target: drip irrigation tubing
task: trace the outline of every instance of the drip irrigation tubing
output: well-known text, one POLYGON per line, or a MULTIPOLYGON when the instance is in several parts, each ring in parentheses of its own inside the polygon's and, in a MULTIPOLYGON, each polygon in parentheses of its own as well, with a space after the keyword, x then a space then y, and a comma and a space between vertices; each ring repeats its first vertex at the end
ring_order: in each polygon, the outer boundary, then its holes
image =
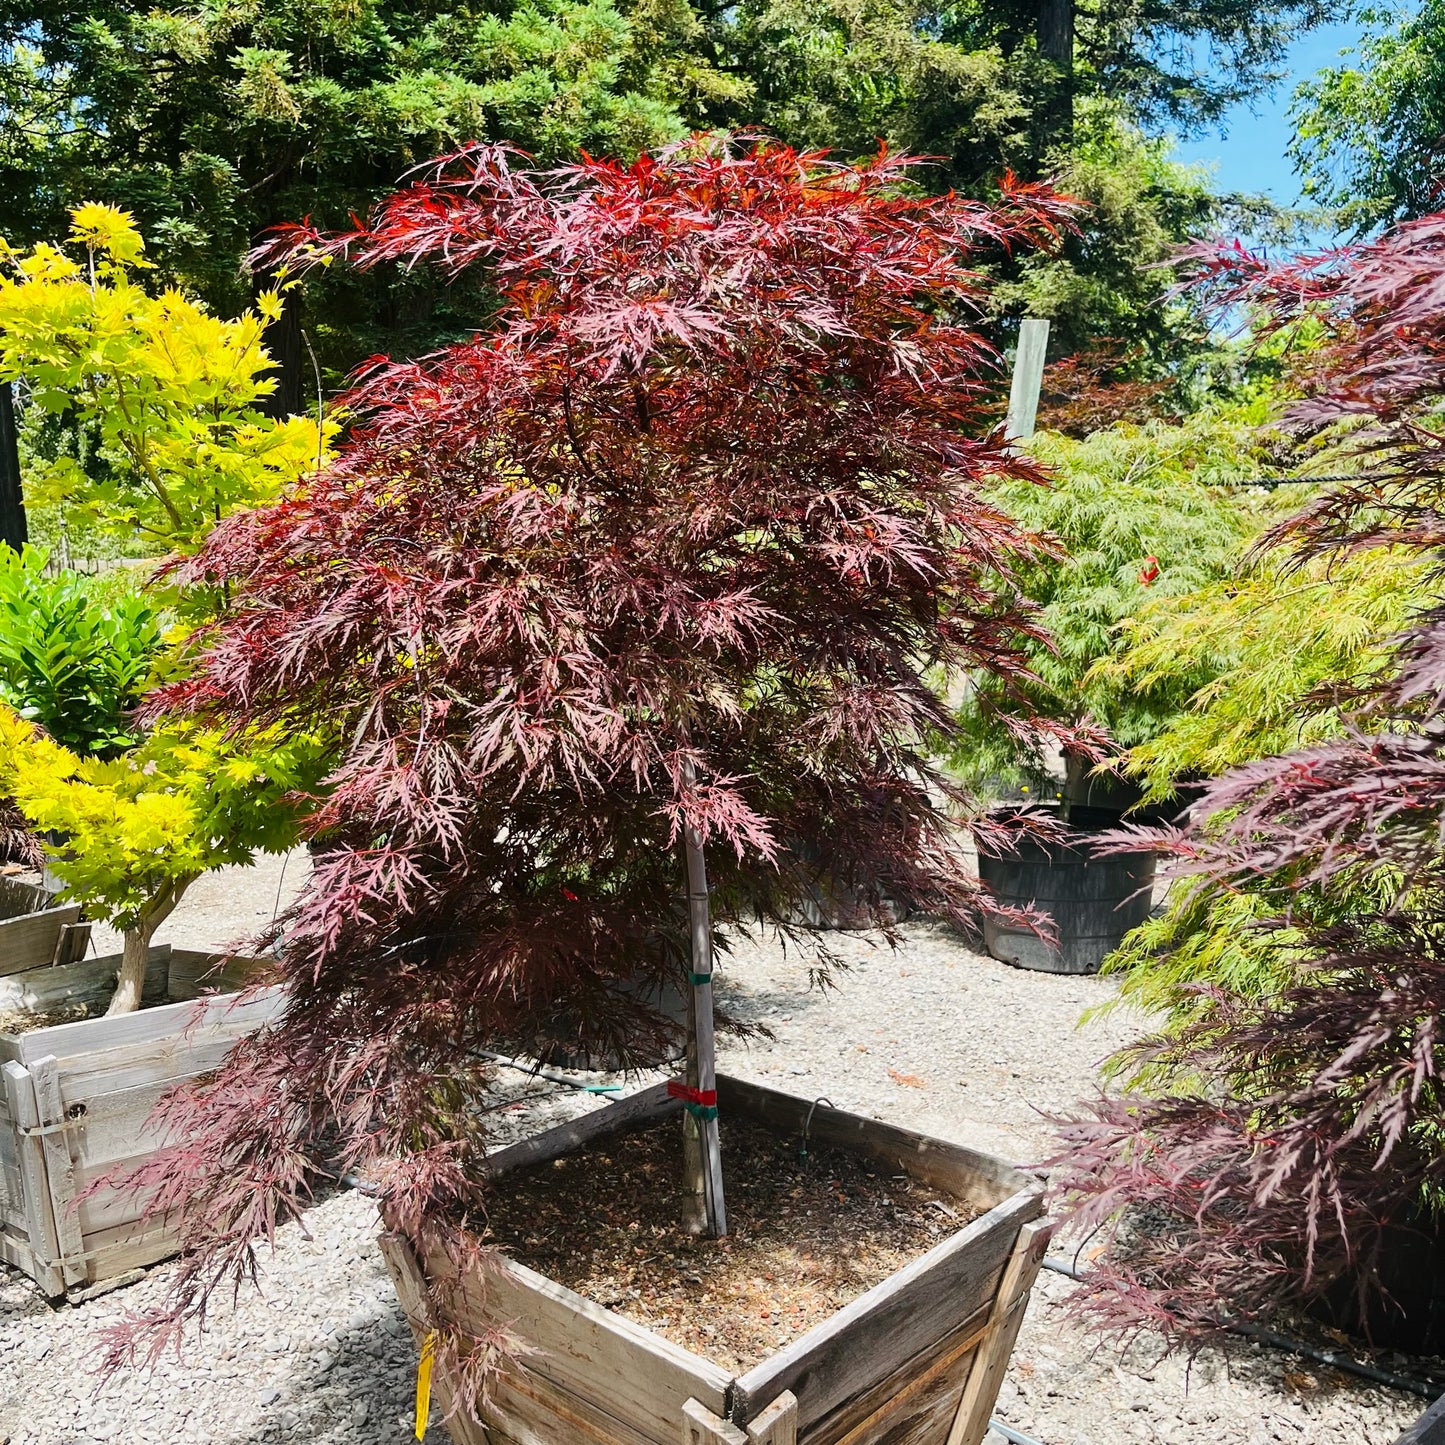
MULTIPOLYGON (((1224 1326, 1231 1332, 1281 1351, 1294 1354, 1352 1373, 1376 1383, 1433 1400, 1442 1393, 1440 1389, 1418 1380, 1383 1370, 1347 1355, 1310 1344, 1248 1322, 1228 1323, 1224 1326)), ((1086 1273, 1077 1269, 1069 1260, 1056 1256, 1046 1256, 1044 1267, 1077 1281, 1085 1279, 1086 1273)))
POLYGON ((996 1432, 1012 1445, 1043 1445, 1041 1442, 1008 1426, 997 1420, 991 1419, 989 1423, 989 1429, 996 1432))

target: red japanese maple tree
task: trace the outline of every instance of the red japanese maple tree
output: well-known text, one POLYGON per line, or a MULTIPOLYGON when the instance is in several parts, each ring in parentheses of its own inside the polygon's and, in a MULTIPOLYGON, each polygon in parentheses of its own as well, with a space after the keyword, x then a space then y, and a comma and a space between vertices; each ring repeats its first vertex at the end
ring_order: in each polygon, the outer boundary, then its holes
POLYGON ((192 1249, 166 1322, 200 1311, 213 1283, 251 1268, 251 1244, 302 1205, 320 1139, 342 1169, 379 1177, 401 1227, 463 1251, 485 1085, 474 1050, 508 1041, 649 1058, 677 1045, 677 1026, 648 1001, 649 985, 685 979, 689 952, 680 841, 691 827, 707 847, 715 917, 790 927, 805 902, 838 895, 886 930, 897 902, 967 925, 975 896, 953 818, 968 802, 932 765, 928 737, 954 728, 940 680, 967 668, 1011 676, 1035 621, 1001 598, 997 580, 1037 545, 982 495, 989 478, 1034 473, 997 430, 999 360, 975 326, 984 284, 969 265, 985 249, 1050 241, 1070 207, 1045 189, 1007 183, 997 204, 905 194, 910 160, 886 155, 857 167, 746 140, 700 140, 626 166, 591 160, 547 175, 517 169, 504 151, 479 146, 442 161, 349 235, 284 232, 269 260, 489 268, 498 310, 477 335, 417 362, 374 361, 345 402, 353 428, 338 461, 291 497, 222 525, 185 570, 230 592, 195 675, 160 702, 245 724, 331 718, 341 755, 310 828, 325 844, 305 893, 281 922, 287 1014, 237 1048, 219 1077, 167 1106, 194 1142, 160 1157, 138 1181, 179 1214, 192 1249))

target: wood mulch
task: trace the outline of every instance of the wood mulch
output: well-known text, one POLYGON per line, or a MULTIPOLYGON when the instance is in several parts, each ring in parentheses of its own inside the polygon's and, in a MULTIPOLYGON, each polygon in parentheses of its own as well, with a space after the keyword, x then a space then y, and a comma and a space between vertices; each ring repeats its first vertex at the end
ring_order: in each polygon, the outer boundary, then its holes
POLYGON ((978 1213, 962 1201, 844 1151, 813 1143, 800 1164, 798 1138, 781 1138, 755 1121, 725 1118, 720 1121, 729 1233, 724 1240, 691 1237, 682 1229, 681 1124, 675 1119, 595 1141, 574 1154, 506 1176, 489 1205, 489 1239, 529 1267, 733 1372, 746 1371, 968 1223, 978 1213))

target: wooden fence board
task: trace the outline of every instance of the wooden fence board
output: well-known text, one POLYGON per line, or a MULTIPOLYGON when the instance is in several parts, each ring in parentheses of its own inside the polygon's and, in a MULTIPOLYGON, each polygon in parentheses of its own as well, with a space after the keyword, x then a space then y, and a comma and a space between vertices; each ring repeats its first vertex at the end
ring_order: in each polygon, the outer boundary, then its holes
POLYGON ((666 1083, 659 1083, 596 1109, 576 1119, 520 1141, 487 1156, 483 1163, 487 1176, 494 1178, 523 1167, 556 1158, 573 1151, 591 1140, 645 1123, 668 1114, 681 1112, 682 1102, 668 1095, 666 1083))
MULTIPOLYGON (((508 1258, 498 1257, 477 1277, 458 1281, 459 1301, 465 1301, 466 1319, 505 1325, 514 1320, 524 1324, 524 1337, 533 1351, 526 1359, 527 1369, 586 1399, 607 1401, 609 1412, 635 1430, 658 1442, 675 1439, 683 1403, 691 1396, 719 1414, 725 1414, 731 1375, 721 1368, 508 1258)), ((447 1266, 442 1259, 429 1260, 435 1279, 447 1266)))
MULTIPOLYGON (((66 1005, 79 1004, 95 1007, 107 1001, 113 992, 123 956, 116 954, 76 962, 32 968, 0 976, 0 1008, 46 1012, 66 1005)), ((166 998, 167 972, 170 950, 169 945, 158 945, 149 951, 142 1001, 146 1006, 164 1004, 166 998)))
POLYGON ((54 960, 64 927, 78 923, 80 916, 80 905, 58 905, 33 913, 0 921, 0 977, 48 964, 54 960))
POLYGON ((907 1173, 925 1183, 989 1208, 1022 1190, 1039 1190, 1038 1181, 994 1157, 904 1128, 803 1099, 756 1084, 728 1077, 720 1077, 718 1087, 720 1113, 738 1110, 773 1125, 780 1133, 801 1135, 806 1124, 811 1139, 841 1147, 907 1173))

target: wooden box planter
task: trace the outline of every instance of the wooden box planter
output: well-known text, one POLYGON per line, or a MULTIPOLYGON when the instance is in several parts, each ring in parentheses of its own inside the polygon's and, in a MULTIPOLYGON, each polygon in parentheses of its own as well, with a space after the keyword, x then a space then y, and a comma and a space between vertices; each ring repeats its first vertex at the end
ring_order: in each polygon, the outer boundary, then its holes
MULTIPOLYGON (((743 1375, 735 1375, 504 1256, 474 1276, 448 1280, 446 1293, 460 1323, 478 1333, 500 1326, 522 1347, 497 1369, 479 1419, 457 1413, 447 1424, 456 1445, 793 1445, 975 1445, 982 1439, 1048 1238, 1038 1183, 999 1160, 942 1141, 731 1078, 718 1078, 719 1106, 725 1114, 751 1116, 785 1135, 802 1135, 855 1152, 985 1210, 981 1216, 743 1375)), ((681 1105, 660 1085, 491 1156, 492 1176, 567 1153, 587 1141, 676 1112, 681 1105)), ((387 1232, 380 1242, 405 1312, 419 1340, 432 1325, 426 1281, 447 1278, 443 1258, 420 1260, 406 1237, 387 1232)), ((442 1409, 450 1408, 450 1382, 439 1377, 435 1387, 442 1409)))
POLYGON ((56 903, 51 895, 42 888, 7 877, 0 877, 0 977, 48 964, 63 964, 83 955, 89 939, 90 925, 80 921, 81 905, 70 903, 56 903))
MULTIPOLYGON (((77 1203, 77 1196, 91 1181, 119 1167, 138 1165, 162 1142, 143 1126, 160 1095, 188 1078, 215 1068, 235 1041, 281 1011, 282 997, 274 988, 240 1005, 223 995, 201 998, 203 988, 236 988, 253 961, 233 960, 217 973, 216 959, 163 945, 152 949, 145 998, 157 1005, 111 1019, 100 1016, 0 1037, 0 1258, 27 1274, 52 1298, 165 1258, 175 1250, 174 1235, 161 1220, 142 1226, 143 1201, 121 1191, 107 1191, 77 1203)), ((0 977, 0 1003, 20 999, 37 1011, 111 991, 121 959, 119 955, 0 977)))

